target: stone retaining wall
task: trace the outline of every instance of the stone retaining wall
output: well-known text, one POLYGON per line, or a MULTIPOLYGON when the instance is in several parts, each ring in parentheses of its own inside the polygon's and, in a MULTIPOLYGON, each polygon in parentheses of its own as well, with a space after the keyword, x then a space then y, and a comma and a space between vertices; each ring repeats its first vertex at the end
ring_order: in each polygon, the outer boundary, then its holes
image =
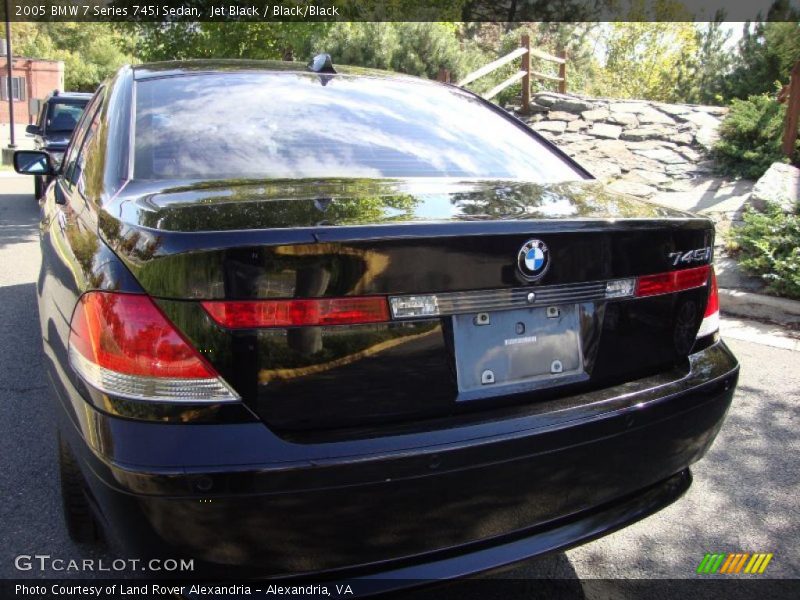
POLYGON ((713 169, 713 162, 707 158, 707 152, 717 138, 717 128, 727 109, 722 107, 679 105, 650 102, 591 98, 545 92, 535 95, 531 115, 521 116, 531 127, 558 145, 599 178, 612 180, 611 187, 620 191, 642 197, 650 197, 658 191, 682 191, 690 188, 696 179, 708 177, 713 169))

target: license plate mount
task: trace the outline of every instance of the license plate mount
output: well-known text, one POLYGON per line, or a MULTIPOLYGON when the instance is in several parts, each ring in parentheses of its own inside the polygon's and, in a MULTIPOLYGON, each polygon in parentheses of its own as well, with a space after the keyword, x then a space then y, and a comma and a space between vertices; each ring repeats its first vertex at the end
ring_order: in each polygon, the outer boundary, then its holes
POLYGON ((523 308, 512 310, 454 315, 452 319, 459 400, 467 400, 547 388, 588 379, 584 366, 580 335, 579 305, 564 305, 523 308))

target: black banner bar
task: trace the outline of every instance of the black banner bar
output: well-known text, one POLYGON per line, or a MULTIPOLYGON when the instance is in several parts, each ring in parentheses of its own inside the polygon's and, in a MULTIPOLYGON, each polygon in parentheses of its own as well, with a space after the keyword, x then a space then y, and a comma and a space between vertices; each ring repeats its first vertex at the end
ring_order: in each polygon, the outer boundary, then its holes
POLYGON ((387 590, 402 588, 402 592, 388 593, 389 597, 400 597, 411 600, 483 600, 516 598, 537 599, 591 600, 595 598, 680 600, 699 598, 706 600, 750 600, 764 598, 775 600, 793 600, 800 597, 800 580, 764 579, 754 576, 711 576, 691 579, 640 579, 626 580, 604 579, 517 579, 483 578, 451 581, 359 579, 327 583, 286 580, 282 581, 192 582, 178 580, 54 579, 0 580, 0 600, 22 599, 51 600, 122 599, 174 600, 178 598, 235 600, 261 598, 290 598, 308 600, 334 600, 380 596, 387 598, 387 590))
MULTIPOLYGON (((227 21, 258 22, 406 21, 491 22, 526 22, 537 21, 560 22, 644 21, 737 21, 758 20, 791 21, 800 20, 800 0, 429 0, 232 0, 9 0, 10 21, 120 22, 170 22, 227 21)), ((6 13, 1 3, 0 12, 6 13)))

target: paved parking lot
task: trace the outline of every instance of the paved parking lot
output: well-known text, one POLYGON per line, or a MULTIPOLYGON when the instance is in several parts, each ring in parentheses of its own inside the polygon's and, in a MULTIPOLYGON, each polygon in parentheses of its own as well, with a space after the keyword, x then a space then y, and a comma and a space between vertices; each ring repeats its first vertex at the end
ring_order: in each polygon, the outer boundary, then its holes
MULTIPOLYGON (((629 528, 567 552, 528 562, 498 576, 514 578, 563 578, 571 580, 566 589, 577 589, 591 578, 691 578, 705 552, 774 552, 768 571, 772 577, 800 578, 800 417, 800 344, 775 327, 725 319, 722 332, 743 365, 738 391, 722 432, 707 457, 694 468, 694 485, 682 499, 663 511, 629 528)), ((19 554, 44 553, 68 558, 114 556, 113 550, 78 548, 69 541, 60 516, 53 420, 50 411, 48 383, 42 368, 35 284, 40 262, 37 237, 38 207, 31 196, 32 182, 0 171, 0 408, 0 500, 0 577, 17 577, 12 558, 19 554)), ((583 586, 584 597, 611 597, 601 592, 595 593, 583 586)))

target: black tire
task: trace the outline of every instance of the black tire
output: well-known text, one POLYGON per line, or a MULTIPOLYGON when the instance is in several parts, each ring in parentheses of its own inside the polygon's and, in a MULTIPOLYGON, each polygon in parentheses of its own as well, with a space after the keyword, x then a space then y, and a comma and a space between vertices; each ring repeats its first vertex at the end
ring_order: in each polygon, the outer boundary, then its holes
POLYGON ((36 201, 40 200, 43 192, 44 183, 42 178, 38 176, 34 176, 34 194, 36 201))
POLYGON ((101 533, 91 509, 85 490, 85 482, 73 454, 59 432, 58 437, 59 465, 63 513, 68 533, 73 542, 84 544, 97 543, 101 538, 101 533))

